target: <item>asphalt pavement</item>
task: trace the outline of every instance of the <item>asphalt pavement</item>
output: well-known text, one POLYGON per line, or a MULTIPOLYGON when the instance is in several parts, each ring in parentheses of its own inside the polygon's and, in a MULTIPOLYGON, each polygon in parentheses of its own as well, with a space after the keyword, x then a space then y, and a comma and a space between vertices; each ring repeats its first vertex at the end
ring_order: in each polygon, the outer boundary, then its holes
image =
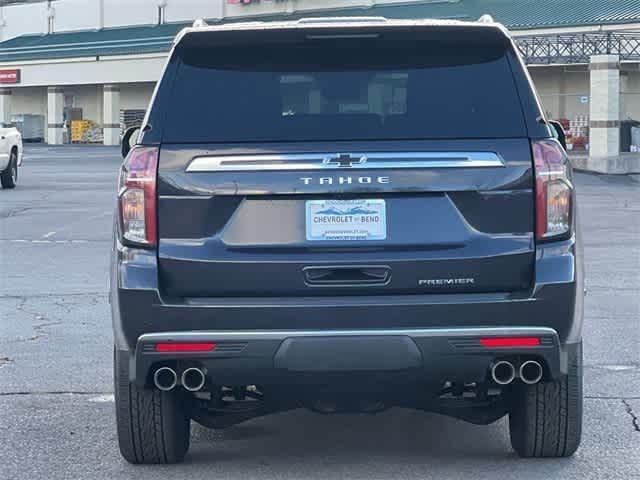
POLYGON ((17 189, 0 191, 0 480, 65 479, 268 479, 380 479, 403 478, 428 479, 640 479, 640 182, 629 176, 575 175, 584 234, 588 293, 586 298, 584 331, 585 371, 585 420, 582 446, 572 459, 521 460, 510 450, 506 420, 488 426, 475 426, 437 415, 397 409, 380 414, 324 416, 301 410, 261 418, 218 432, 194 426, 191 450, 183 465, 133 467, 120 458, 116 442, 112 379, 112 335, 107 295, 110 242, 116 178, 120 160, 117 149, 97 146, 27 146, 17 189))

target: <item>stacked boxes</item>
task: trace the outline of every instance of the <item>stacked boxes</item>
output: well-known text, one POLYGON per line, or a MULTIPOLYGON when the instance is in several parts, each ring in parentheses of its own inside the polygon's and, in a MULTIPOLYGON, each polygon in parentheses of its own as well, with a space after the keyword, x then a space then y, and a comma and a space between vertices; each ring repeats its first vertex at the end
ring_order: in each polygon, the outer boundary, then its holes
POLYGON ((573 146, 569 149, 581 148, 588 149, 589 137, 589 121, 587 115, 579 115, 570 121, 569 128, 567 134, 567 142, 573 146))
POLYGON ((103 143, 104 137, 104 133, 102 127, 92 122, 92 125, 88 128, 82 133, 80 141, 83 143, 103 143))
POLYGON ((129 109, 125 110, 120 110, 120 122, 122 130, 122 133, 127 129, 134 126, 139 126, 142 124, 145 114, 145 110, 137 109, 129 109))
POLYGON ((95 126, 95 122, 88 120, 72 120, 71 123, 71 142, 81 142, 84 133, 89 129, 95 126))

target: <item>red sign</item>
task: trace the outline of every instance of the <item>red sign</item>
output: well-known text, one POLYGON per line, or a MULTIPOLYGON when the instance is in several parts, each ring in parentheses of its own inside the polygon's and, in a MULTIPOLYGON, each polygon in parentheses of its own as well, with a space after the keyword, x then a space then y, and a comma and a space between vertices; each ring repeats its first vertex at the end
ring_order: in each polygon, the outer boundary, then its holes
POLYGON ((0 84, 15 84, 20 83, 20 69, 6 69, 4 70, 0 70, 0 84))

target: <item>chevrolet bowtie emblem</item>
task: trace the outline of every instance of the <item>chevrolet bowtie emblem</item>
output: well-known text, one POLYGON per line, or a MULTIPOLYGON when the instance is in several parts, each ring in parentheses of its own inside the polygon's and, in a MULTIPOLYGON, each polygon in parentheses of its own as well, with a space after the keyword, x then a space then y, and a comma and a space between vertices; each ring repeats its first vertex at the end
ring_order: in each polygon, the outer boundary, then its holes
POLYGON ((349 154, 341 154, 343 153, 333 156, 324 158, 322 163, 329 165, 334 165, 340 167, 351 167, 355 165, 360 165, 365 164, 367 160, 366 156, 360 156, 349 154))

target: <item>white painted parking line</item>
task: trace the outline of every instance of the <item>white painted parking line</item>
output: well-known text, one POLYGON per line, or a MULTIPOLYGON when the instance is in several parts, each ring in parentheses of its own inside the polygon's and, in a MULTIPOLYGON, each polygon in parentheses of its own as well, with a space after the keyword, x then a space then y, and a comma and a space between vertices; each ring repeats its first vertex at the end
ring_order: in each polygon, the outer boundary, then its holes
POLYGON ((46 239, 65 231, 66 231, 80 223, 86 223, 86 222, 106 217, 109 217, 113 215, 113 210, 109 210, 84 218, 81 220, 75 220, 63 225, 55 226, 56 230, 49 232, 41 238, 46 239))
POLYGON ((106 395, 102 395, 91 397, 87 400, 90 402, 99 403, 105 403, 114 402, 114 395, 112 394, 104 394, 106 395))
POLYGON ((28 239, 0 239, 0 242, 19 243, 42 244, 66 244, 70 243, 77 244, 87 244, 93 242, 106 242, 110 240, 90 240, 82 239, 60 240, 50 240, 28 239))

